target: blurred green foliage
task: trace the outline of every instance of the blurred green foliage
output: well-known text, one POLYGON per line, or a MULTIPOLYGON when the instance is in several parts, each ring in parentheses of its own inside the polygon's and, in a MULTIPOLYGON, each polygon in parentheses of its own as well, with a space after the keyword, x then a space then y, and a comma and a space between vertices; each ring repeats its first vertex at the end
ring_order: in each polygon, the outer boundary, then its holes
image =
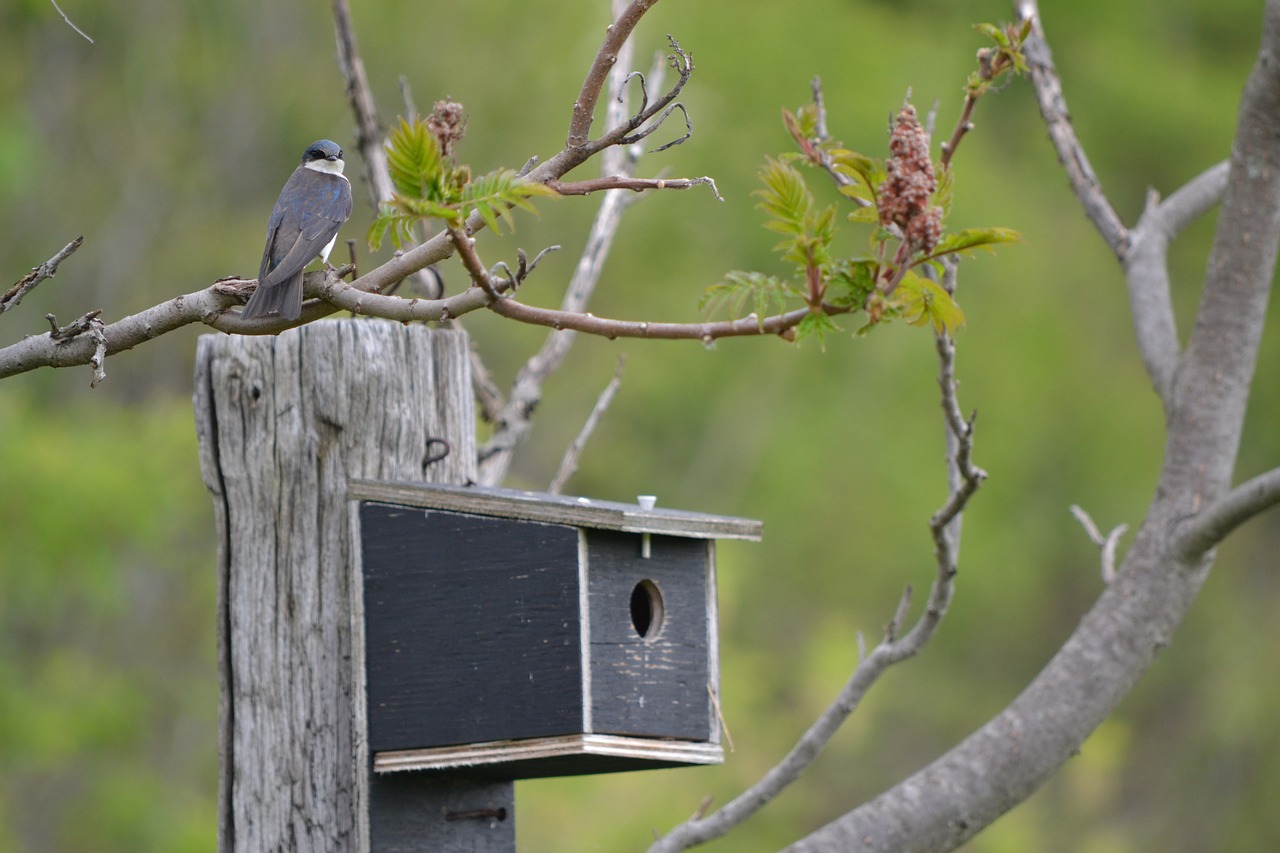
MULTIPOLYGON (((685 818, 707 792, 724 802, 774 763, 837 690, 856 660, 856 630, 873 642, 907 582, 922 588, 933 574, 925 520, 945 494, 931 341, 896 326, 856 345, 829 334, 825 350, 767 339, 698 345, 579 339, 567 368, 548 385, 537 432, 513 469, 513 485, 543 487, 624 349, 629 357, 622 391, 583 459, 574 491, 611 499, 656 492, 662 504, 766 519, 763 545, 724 545, 720 561, 724 708, 736 748, 722 767, 520 783, 517 814, 523 851, 643 850, 651 833, 685 818)), ((195 329, 107 360, 108 381, 91 395, 87 367, 19 376, 0 386, 0 852, 206 850, 214 845, 216 772, 212 513, 200 482, 188 399, 195 329)), ((967 513, 957 601, 939 636, 921 657, 890 673, 800 783, 712 851, 771 851, 916 769, 999 710, 1047 660, 1100 589, 1096 554, 1066 510, 1078 502, 1104 526, 1140 522, 1160 459, 1161 412, 1135 354, 1120 273, 1068 193, 1023 80, 984 100, 955 163, 954 228, 1002 224, 1023 233, 1025 244, 962 263, 959 292, 968 323, 958 336, 962 404, 979 409, 977 461, 993 475, 967 513)), ((81 233, 86 245, 14 313, 0 319, 5 342, 40 331, 47 311, 67 319, 97 307, 111 320, 231 273, 252 275, 272 201, 306 143, 326 136, 354 148, 326 3, 60 2, 94 44, 73 33, 45 0, 19 0, 0 10, 0 272, 10 282, 81 233)), ((706 1, 658 4, 635 34, 642 58, 674 33, 698 65, 684 98, 694 121, 694 139, 643 162, 642 174, 713 175, 727 203, 701 192, 655 194, 628 212, 593 312, 632 319, 696 319, 699 295, 733 268, 786 275, 752 200, 759 163, 789 146, 778 109, 804 102, 812 75, 823 76, 833 135, 858 151, 884 156, 889 118, 909 86, 917 104, 939 103, 938 127, 954 122, 980 39, 970 25, 1009 17, 1006 4, 826 0, 742 6, 706 1)), ((1189 621, 1131 697, 1048 786, 969 845, 972 851, 1280 850, 1273 804, 1280 795, 1280 693, 1270 656, 1280 639, 1277 525, 1263 518, 1231 539, 1189 621)), ((1236 102, 1258 42, 1260 9, 1242 0, 1125 4, 1042 4, 1078 129, 1122 217, 1133 220, 1149 186, 1166 193, 1229 153, 1236 102)), ((422 4, 395 0, 352 10, 385 123, 406 112, 397 80, 403 74, 420 109, 451 95, 471 116, 458 156, 481 173, 553 154, 565 140, 571 105, 607 19, 605 2, 422 4)), ((482 235, 478 247, 489 264, 560 242, 520 293, 529 302, 557 305, 594 206, 569 198, 523 219, 516 235, 482 235)), ((1266 336, 1240 467, 1250 475, 1280 460, 1280 350, 1275 332, 1266 336)), ((510 377, 546 331, 474 314, 466 323, 498 378, 510 377)), ((1175 249, 1173 274, 1184 327, 1196 302, 1213 222, 1204 222, 1175 249)), ((374 215, 360 203, 342 238, 360 239, 374 215)), ((359 203, 368 199, 355 154, 349 155, 359 203)))

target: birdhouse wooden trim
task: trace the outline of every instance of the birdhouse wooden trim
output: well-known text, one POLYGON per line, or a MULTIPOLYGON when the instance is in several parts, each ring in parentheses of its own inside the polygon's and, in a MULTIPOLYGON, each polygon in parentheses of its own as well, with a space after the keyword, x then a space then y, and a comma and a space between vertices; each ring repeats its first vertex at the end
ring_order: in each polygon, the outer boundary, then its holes
POLYGON ((348 488, 354 549, 352 649, 358 687, 364 697, 365 749, 373 771, 442 770, 494 778, 526 778, 720 762, 719 671, 716 613, 715 538, 760 539, 762 524, 754 520, 512 490, 352 480, 348 488))
POLYGON ((481 769, 487 765, 517 762, 533 764, 583 756, 619 759, 619 766, 631 766, 634 760, 644 761, 648 767, 664 761, 673 766, 696 764, 715 764, 723 762, 723 751, 717 738, 714 742, 694 743, 660 739, 591 734, 503 741, 430 749, 380 752, 374 755, 374 770, 381 773, 408 770, 437 770, 464 767, 481 769))

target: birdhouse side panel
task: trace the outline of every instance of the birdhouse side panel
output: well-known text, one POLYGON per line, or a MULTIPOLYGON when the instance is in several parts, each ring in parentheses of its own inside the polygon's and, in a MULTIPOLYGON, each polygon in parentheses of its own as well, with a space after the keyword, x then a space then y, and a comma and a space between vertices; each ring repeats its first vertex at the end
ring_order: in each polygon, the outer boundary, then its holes
POLYGON ((672 738, 704 742, 711 739, 710 693, 711 661, 708 595, 709 541, 652 534, 646 559, 643 535, 591 530, 588 534, 588 603, 590 614, 590 663, 591 729, 593 733, 672 738))
POLYGON ((474 516, 460 513, 368 503, 361 507, 361 540, 363 549, 369 740, 373 752, 576 733, 581 730, 583 717, 578 530, 568 526, 474 516))

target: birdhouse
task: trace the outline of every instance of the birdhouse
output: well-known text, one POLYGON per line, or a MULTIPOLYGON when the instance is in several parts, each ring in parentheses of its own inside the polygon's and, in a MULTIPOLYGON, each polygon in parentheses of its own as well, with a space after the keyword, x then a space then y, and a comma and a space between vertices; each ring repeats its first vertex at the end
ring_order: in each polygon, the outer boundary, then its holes
POLYGON ((418 769, 511 779, 717 763, 721 762, 716 610, 715 539, 760 539, 759 521, 627 504, 500 489, 357 481, 349 486, 363 595, 363 616, 356 615, 356 665, 365 675, 368 743, 375 772, 418 769))

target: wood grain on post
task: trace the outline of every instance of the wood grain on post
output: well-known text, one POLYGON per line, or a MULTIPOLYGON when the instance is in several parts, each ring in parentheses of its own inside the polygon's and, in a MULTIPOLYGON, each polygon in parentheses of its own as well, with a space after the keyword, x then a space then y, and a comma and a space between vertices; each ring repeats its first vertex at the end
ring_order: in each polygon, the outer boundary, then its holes
MULTIPOLYGON (((369 849, 370 800, 388 802, 427 803, 372 779, 364 729, 362 674, 352 670, 354 581, 347 484, 353 478, 463 484, 475 474, 474 421, 465 334, 370 320, 336 320, 313 323, 273 337, 203 335, 198 345, 194 399, 203 478, 213 497, 219 534, 220 803, 219 844, 220 851, 302 850, 339 851, 369 849), (451 451, 443 461, 423 465, 440 451, 439 438, 447 439, 451 451)), ((497 783, 488 793, 510 814, 510 783, 497 783)), ((373 818, 374 849, 428 849, 377 841, 379 818, 373 818)), ((432 787, 415 781, 417 792, 432 787)))

